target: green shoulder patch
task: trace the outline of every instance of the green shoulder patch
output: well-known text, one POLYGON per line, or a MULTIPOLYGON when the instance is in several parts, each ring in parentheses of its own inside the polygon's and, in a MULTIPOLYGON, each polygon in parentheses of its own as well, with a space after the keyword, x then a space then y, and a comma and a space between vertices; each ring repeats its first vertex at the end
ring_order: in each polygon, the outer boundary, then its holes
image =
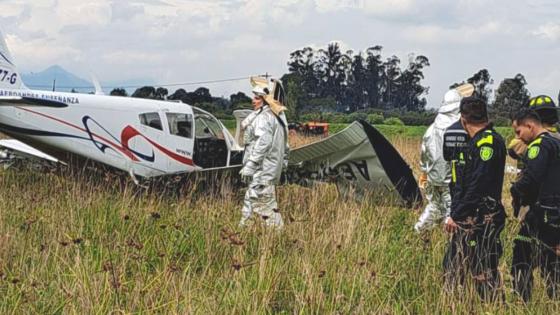
POLYGON ((538 155, 540 151, 540 147, 538 146, 533 146, 531 147, 530 147, 527 153, 529 159, 535 159, 538 155))
POLYGON ((492 147, 487 146, 483 146, 480 150, 480 156, 483 161, 487 161, 491 159, 493 155, 493 151, 492 147))

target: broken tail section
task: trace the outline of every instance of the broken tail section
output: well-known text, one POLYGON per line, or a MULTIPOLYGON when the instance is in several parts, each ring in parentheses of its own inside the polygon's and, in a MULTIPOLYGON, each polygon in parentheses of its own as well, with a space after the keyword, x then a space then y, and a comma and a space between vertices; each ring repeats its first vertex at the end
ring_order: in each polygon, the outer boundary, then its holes
POLYGON ((22 81, 21 82, 21 77, 6 44, 3 34, 2 34, 0 30, 0 88, 11 89, 21 89, 26 88, 22 81))
MULTIPOLYGON (((360 199, 374 193, 384 197, 396 196, 410 209, 421 204, 421 194, 411 169, 398 152, 385 137, 371 125, 364 121, 360 121, 351 124, 343 130, 320 141, 290 151, 289 167, 285 175, 287 182, 305 185, 312 184, 316 181, 323 182, 334 182, 343 194, 352 193, 360 199)), ((391 198, 383 198, 387 200, 394 200, 391 198)))

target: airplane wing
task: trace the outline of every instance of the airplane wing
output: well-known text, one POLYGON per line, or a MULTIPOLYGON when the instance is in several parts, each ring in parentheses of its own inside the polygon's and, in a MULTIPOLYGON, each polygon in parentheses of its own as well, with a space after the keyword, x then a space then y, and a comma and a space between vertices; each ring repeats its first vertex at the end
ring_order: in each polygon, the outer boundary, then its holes
POLYGON ((26 144, 17 140, 13 139, 2 139, 0 142, 0 146, 14 151, 27 157, 32 157, 44 159, 53 162, 60 163, 64 163, 53 157, 26 144))
POLYGON ((370 192, 393 196, 405 202, 406 206, 411 207, 421 202, 421 194, 411 169, 396 150, 384 136, 366 121, 360 121, 353 123, 342 131, 320 141, 290 151, 289 167, 286 176, 288 182, 304 184, 310 181, 326 181, 335 182, 342 193, 353 192, 361 198, 370 192))
POLYGON ((46 107, 63 108, 68 106, 67 104, 58 101, 45 99, 37 98, 22 96, 0 96, 0 106, 39 106, 46 107))

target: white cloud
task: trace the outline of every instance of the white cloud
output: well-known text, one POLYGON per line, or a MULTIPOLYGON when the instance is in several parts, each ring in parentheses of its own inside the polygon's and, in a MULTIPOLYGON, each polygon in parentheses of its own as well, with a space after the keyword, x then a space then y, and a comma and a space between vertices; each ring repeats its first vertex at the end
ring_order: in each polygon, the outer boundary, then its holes
POLYGON ((552 40, 554 41, 560 39, 560 24, 554 23, 549 23, 544 25, 540 25, 537 29, 532 32, 532 34, 547 40, 552 40))
POLYGON ((102 56, 102 60, 109 64, 128 65, 133 66, 140 64, 145 65, 155 64, 154 63, 158 64, 164 61, 166 57, 161 54, 156 54, 152 52, 149 53, 132 50, 116 50, 118 51, 111 52, 102 56))
POLYGON ((18 68, 41 70, 51 65, 59 63, 61 60, 77 58, 83 53, 79 49, 69 45, 53 45, 52 42, 46 39, 39 39, 32 41, 26 41, 15 35, 7 35, 5 39, 18 68))
MULTIPOLYGON (((37 71, 57 63, 87 78, 87 69, 93 68, 103 81, 143 78, 151 78, 154 83, 199 81, 241 76, 266 71, 280 75, 286 71, 289 53, 303 46, 323 48, 332 40, 340 40, 344 52, 348 49, 362 50, 373 45, 383 45, 383 58, 396 54, 404 58, 410 52, 425 54, 433 64, 426 72, 425 84, 431 87, 430 97, 438 104, 447 86, 464 73, 472 74, 482 67, 488 67, 498 83, 506 75, 521 72, 532 78, 530 68, 541 65, 543 81, 531 80, 531 84, 553 86, 559 76, 549 66, 558 63, 552 54, 542 56, 543 48, 557 49, 542 39, 559 42, 560 24, 555 20, 560 14, 559 6, 549 0, 511 1, 459 0, 264 0, 101 0, 79 2, 72 0, 38 0, 0 1, 0 25, 16 62, 27 70, 37 71), (461 73, 451 70, 458 59, 462 61, 461 73), (530 61, 520 64, 521 59, 530 61)), ((213 93, 228 95, 247 83, 235 83, 211 86, 213 93)))
POLYGON ((432 44, 445 44, 449 43, 456 44, 475 43, 480 42, 494 35, 502 35, 506 34, 510 31, 500 23, 501 22, 493 21, 481 25, 471 26, 464 26, 457 28, 448 28, 437 25, 429 25, 411 26, 404 29, 403 34, 405 39, 417 42, 432 44))
POLYGON ((360 0, 362 1, 357 1, 359 4, 358 8, 364 9, 367 13, 378 15, 396 15, 405 14, 411 12, 418 4, 422 6, 421 2, 410 0, 360 0))
POLYGON ((357 8, 358 6, 358 1, 352 0, 315 0, 315 4, 319 12, 330 12, 343 10, 348 9, 357 8))
POLYGON ((31 9, 29 16, 23 19, 18 26, 22 30, 28 32, 44 31, 48 36, 59 37, 60 32, 64 27, 81 26, 85 26, 92 28, 108 24, 111 17, 111 2, 108 0, 98 0, 94 2, 78 2, 70 0, 63 0, 53 1, 42 0, 34 2, 30 7, 31 9))
POLYGON ((24 8, 23 4, 19 3, 5 2, 0 2, 0 15, 4 17, 11 17, 20 15, 23 12, 24 8))

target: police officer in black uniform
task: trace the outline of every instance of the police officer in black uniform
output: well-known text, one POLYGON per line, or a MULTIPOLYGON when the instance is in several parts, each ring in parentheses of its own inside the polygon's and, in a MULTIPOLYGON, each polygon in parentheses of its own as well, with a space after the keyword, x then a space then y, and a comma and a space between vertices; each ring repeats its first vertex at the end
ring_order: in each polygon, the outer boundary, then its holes
POLYGON ((502 254, 501 242, 499 237, 504 225, 506 215, 501 201, 501 197, 506 154, 506 148, 503 138, 496 132, 488 121, 487 108, 485 101, 475 97, 466 97, 461 102, 461 122, 470 137, 463 158, 460 162, 465 164, 459 190, 455 192, 455 197, 452 202, 450 218, 446 220, 445 230, 453 234, 444 258, 445 285, 450 291, 459 281, 463 281, 467 272, 472 274, 478 292, 483 300, 492 301, 504 295, 498 293, 500 278, 498 267, 499 260, 502 254))
POLYGON ((560 141, 557 134, 553 134, 545 128, 537 112, 530 110, 524 110, 517 114, 514 120, 515 134, 528 145, 524 160, 525 165, 519 180, 512 185, 511 192, 513 202, 514 214, 520 218, 521 224, 520 230, 514 241, 512 265, 513 288, 527 303, 531 297, 533 278, 532 274, 534 267, 539 266, 542 275, 546 282, 549 298, 555 298, 559 297, 560 273, 560 209, 560 141), (528 210, 525 215, 526 210, 525 206, 529 206, 528 210))
MULTIPOLYGON (((552 98, 546 95, 540 95, 530 99, 527 103, 526 107, 536 112, 539 116, 542 122, 544 128, 548 130, 552 134, 558 134, 558 130, 557 126, 559 121, 558 112, 558 108, 552 99, 552 98)), ((520 138, 514 137, 508 146, 508 153, 513 159, 517 160, 517 170, 522 171, 524 164, 524 159, 526 154, 527 146, 520 138)), ((523 172, 518 173, 517 181, 522 173, 523 172)), ((515 130, 515 121, 512 126, 515 130)))
POLYGON ((449 185, 452 200, 456 194, 460 194, 458 192, 460 188, 460 182, 462 177, 464 165, 464 156, 468 140, 469 140, 467 132, 464 129, 460 120, 448 127, 444 133, 443 140, 443 158, 451 164, 452 179, 449 185))

